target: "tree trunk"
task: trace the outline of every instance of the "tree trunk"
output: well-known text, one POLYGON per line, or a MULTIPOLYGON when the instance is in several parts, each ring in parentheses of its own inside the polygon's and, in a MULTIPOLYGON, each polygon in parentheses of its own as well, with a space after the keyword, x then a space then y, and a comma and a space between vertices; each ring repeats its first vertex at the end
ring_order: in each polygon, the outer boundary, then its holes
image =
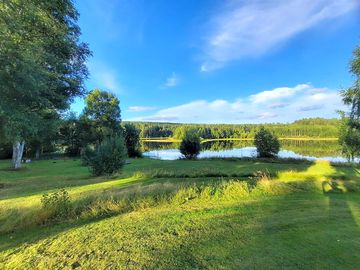
POLYGON ((13 145, 13 152, 12 161, 12 165, 14 169, 19 169, 21 166, 21 162, 23 154, 25 142, 23 141, 16 141, 13 145))
POLYGON ((41 147, 39 144, 36 148, 35 157, 35 158, 37 161, 40 157, 41 151, 41 147))

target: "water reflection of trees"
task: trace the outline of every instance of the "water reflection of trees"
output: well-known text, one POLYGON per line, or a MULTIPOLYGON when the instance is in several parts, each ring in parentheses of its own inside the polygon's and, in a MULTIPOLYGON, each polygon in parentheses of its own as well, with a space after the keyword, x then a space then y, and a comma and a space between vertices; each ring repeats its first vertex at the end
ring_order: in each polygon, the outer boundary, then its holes
POLYGON ((338 156, 342 156, 339 146, 337 141, 301 141, 293 140, 291 141, 287 140, 283 140, 285 141, 281 141, 281 145, 282 149, 284 149, 289 150, 302 155, 308 156, 321 157, 338 156))
MULTIPOLYGON (((289 150, 301 155, 318 157, 333 156, 341 156, 341 152, 338 145, 337 141, 306 141, 288 140, 284 140, 280 142, 283 150, 289 150)), ((218 141, 206 142, 202 144, 202 150, 208 150, 213 151, 230 150, 236 148, 241 148, 245 147, 254 146, 252 141, 230 141, 218 141)), ((179 143, 173 143, 165 142, 167 143, 155 142, 142 142, 142 150, 145 152, 155 150, 179 149, 179 143)))
POLYGON ((205 150, 217 151, 226 150, 230 150, 236 148, 241 148, 246 147, 253 146, 253 145, 252 141, 213 141, 209 142, 206 142, 202 144, 202 149, 205 150))
POLYGON ((141 144, 141 148, 143 152, 146 152, 156 150, 163 150, 174 149, 178 149, 180 145, 180 143, 166 142, 142 142, 141 144))

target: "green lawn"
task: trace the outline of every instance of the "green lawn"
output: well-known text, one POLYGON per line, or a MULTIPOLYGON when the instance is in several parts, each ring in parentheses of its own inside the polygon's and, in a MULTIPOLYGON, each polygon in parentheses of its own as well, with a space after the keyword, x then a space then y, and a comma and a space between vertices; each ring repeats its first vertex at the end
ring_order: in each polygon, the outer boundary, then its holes
POLYGON ((336 166, 324 161, 315 162, 224 160, 168 161, 138 159, 125 166, 122 174, 109 178, 92 178, 86 168, 81 166, 79 160, 40 161, 29 164, 23 170, 15 172, 8 169, 9 161, 0 161, 0 269, 231 269, 356 269, 360 263, 360 167, 348 166, 336 166), (42 208, 40 201, 42 194, 54 192, 64 187, 70 194, 71 210, 68 215, 54 218, 42 208))

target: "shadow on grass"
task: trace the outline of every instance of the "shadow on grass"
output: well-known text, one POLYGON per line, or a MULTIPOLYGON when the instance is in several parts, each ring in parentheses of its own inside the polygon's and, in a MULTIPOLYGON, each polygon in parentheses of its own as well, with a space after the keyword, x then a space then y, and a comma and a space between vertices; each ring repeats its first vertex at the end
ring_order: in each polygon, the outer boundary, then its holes
MULTIPOLYGON (((94 190, 94 197, 96 200, 96 195, 107 194, 108 197, 113 195, 118 196, 123 191, 134 196, 139 194, 142 190, 137 190, 138 187, 145 190, 153 190, 158 189, 162 190, 167 188, 166 192, 170 193, 191 184, 197 184, 212 183, 207 179, 189 179, 189 181, 184 181, 184 179, 178 179, 172 178, 170 179, 146 179, 138 180, 134 183, 130 183, 120 187, 118 186, 113 186, 99 190, 94 190)), ((8 249, 29 241, 33 242, 44 238, 51 237, 52 234, 57 234, 64 230, 68 230, 74 227, 80 226, 96 220, 100 220, 107 217, 117 215, 123 213, 118 211, 119 212, 111 212, 99 218, 93 218, 72 222, 66 221, 62 224, 53 225, 49 224, 49 225, 32 229, 28 229, 24 231, 20 230, 13 233, 5 234, 2 238, 7 241, 1 241, 7 244, 1 245, 1 250, 8 249), (52 225, 55 228, 51 228, 52 225)), ((310 162, 305 165, 310 166, 310 162)), ((84 201, 89 200, 86 197, 84 201)), ((81 200, 77 200, 78 204, 81 200)), ((276 176, 277 172, 273 175, 276 176)), ((221 180, 225 180, 223 177, 221 180)))
MULTIPOLYGON (((324 192, 325 196, 308 192, 314 189, 319 191, 315 181, 311 176, 307 176, 306 186, 295 182, 287 183, 302 194, 293 193, 282 196, 263 197, 258 203, 240 202, 236 205, 229 208, 207 210, 207 206, 202 207, 200 216, 193 216, 195 211, 185 211, 174 224, 167 220, 168 216, 161 217, 159 222, 170 223, 165 232, 156 230, 160 239, 166 233, 169 237, 162 243, 166 248, 158 247, 145 251, 151 253, 158 258, 167 258, 161 261, 162 268, 168 268, 177 264, 177 269, 192 268, 215 268, 222 264, 226 268, 282 268, 286 267, 305 268, 317 267, 325 268, 333 263, 344 263, 348 266, 355 266, 354 260, 349 257, 348 247, 356 250, 356 246, 344 245, 338 246, 337 238, 346 239, 350 237, 359 237, 359 231, 348 205, 344 194, 337 195, 333 193, 342 188, 337 184, 329 184, 333 192, 324 192), (175 228, 185 220, 189 222, 180 233, 175 228), (333 254, 340 254, 341 259, 336 259, 333 254), (348 258, 348 262, 343 261, 348 258)), ((85 225, 122 213, 117 212, 96 218, 85 219, 56 225, 48 226, 1 236, 1 243, 0 250, 4 251, 18 247, 27 242, 35 242, 46 238, 50 238, 85 225)), ((152 267, 156 267, 160 262, 156 261, 152 267)))

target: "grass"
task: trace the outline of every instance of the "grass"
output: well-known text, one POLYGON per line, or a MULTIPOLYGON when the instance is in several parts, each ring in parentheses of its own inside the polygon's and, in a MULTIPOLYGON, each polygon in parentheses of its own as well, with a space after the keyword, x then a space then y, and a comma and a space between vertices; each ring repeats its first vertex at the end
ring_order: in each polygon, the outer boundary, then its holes
POLYGON ((112 178, 91 177, 87 169, 81 166, 78 160, 39 161, 29 164, 21 171, 8 170, 8 161, 0 161, 0 269, 62 269, 66 268, 93 269, 281 269, 356 269, 360 262, 360 172, 357 166, 334 165, 324 161, 308 162, 249 160, 233 159, 229 160, 167 161, 138 159, 125 166, 123 173, 112 178), (43 209, 40 202, 42 194, 54 192, 65 187, 70 196, 71 208, 69 215, 56 219, 43 209))

